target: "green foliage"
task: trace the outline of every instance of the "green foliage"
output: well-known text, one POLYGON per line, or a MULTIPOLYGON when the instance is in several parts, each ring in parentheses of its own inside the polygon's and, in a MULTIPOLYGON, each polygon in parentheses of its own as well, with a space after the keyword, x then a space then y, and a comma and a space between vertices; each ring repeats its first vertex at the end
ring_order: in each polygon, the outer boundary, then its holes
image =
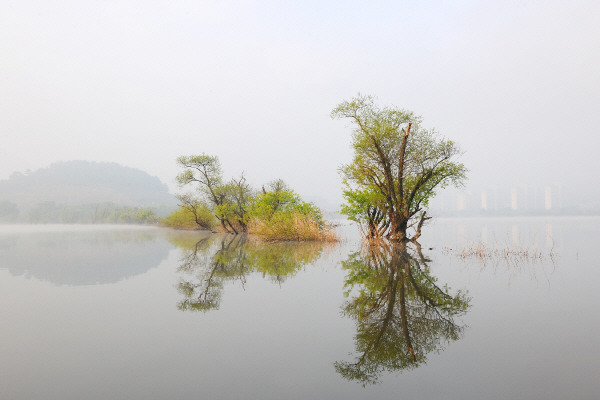
POLYGON ((177 176, 177 180, 180 185, 185 185, 192 182, 198 182, 202 184, 208 189, 221 183, 222 177, 221 178, 222 173, 220 164, 218 157, 201 154, 202 155, 182 156, 177 159, 179 165, 185 168, 181 174, 177 176))
POLYGON ((261 220, 269 220, 278 215, 286 214, 290 215, 295 214, 308 215, 318 222, 322 222, 322 218, 321 211, 312 203, 304 202, 297 193, 291 190, 283 181, 279 180, 273 182, 269 185, 272 190, 269 191, 263 190, 263 192, 254 198, 251 207, 250 216, 258 218, 261 220))
POLYGON ((270 183, 268 192, 263 187, 263 192, 254 198, 249 213, 249 231, 258 235, 267 240, 324 240, 329 241, 338 240, 333 232, 324 222, 320 209, 312 203, 305 202, 281 180, 270 183))
POLYGON ((222 186, 221 189, 224 195, 224 202, 218 207, 217 212, 221 214, 227 221, 232 222, 243 231, 247 232, 247 224, 250 218, 249 213, 253 199, 253 192, 242 173, 239 179, 232 178, 227 184, 222 186))
POLYGON ((384 236, 394 240, 405 241, 418 239, 430 200, 438 189, 451 185, 461 186, 466 178, 466 169, 463 164, 455 162, 454 158, 461 153, 455 142, 439 137, 435 131, 421 128, 421 119, 408 110, 375 106, 373 97, 360 95, 350 101, 343 102, 332 111, 332 118, 348 118, 353 122, 352 143, 354 154, 353 161, 340 169, 343 178, 345 203, 341 210, 349 219, 361 223, 370 237, 384 236), (407 229, 412 226, 416 229, 412 239, 407 236, 407 229))
POLYGON ((135 216, 134 220, 139 222, 137 223, 148 224, 154 224, 159 222, 159 218, 156 216, 154 211, 146 208, 140 208, 135 216))
MULTIPOLYGON (((199 198, 192 195, 177 195, 181 206, 195 215, 197 206, 206 204, 205 208, 210 210, 224 231, 233 233, 248 232, 256 234, 268 240, 335 240, 335 234, 324 222, 320 209, 313 204, 305 202, 280 179, 267 184, 268 190, 263 187, 262 192, 258 194, 248 184, 243 174, 238 179, 234 178, 225 183, 222 177, 220 164, 217 157, 202 154, 195 156, 180 157, 177 162, 186 169, 176 178, 181 186, 196 184, 199 190, 199 198)), ((197 221, 198 225, 209 228, 197 221)))
POLYGON ((195 229, 207 227, 209 229, 215 226, 217 221, 209 208, 205 205, 199 205, 196 210, 196 215, 187 208, 181 207, 169 215, 161 219, 160 222, 162 225, 178 229, 195 229), (197 223, 196 218, 198 218, 199 223, 197 223))
MULTIPOLYGON (((347 216, 349 220, 360 223, 364 222, 367 217, 369 207, 384 208, 384 200, 378 192, 373 187, 367 187, 361 190, 359 189, 354 190, 347 188, 343 193, 346 203, 342 205, 341 213, 347 216)), ((348 186, 348 184, 345 180, 345 185, 348 186)))
POLYGON ((181 194, 176 196, 180 204, 180 209, 163 221, 165 225, 182 229, 193 229, 191 228, 211 230, 212 231, 217 222, 213 213, 213 212, 207 203, 190 194, 181 194))

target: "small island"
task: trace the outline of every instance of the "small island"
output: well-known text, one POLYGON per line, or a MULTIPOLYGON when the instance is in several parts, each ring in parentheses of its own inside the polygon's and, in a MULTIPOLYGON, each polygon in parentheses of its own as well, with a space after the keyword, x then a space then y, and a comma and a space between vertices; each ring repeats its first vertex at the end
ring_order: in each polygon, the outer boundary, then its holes
POLYGON ((249 185, 243 173, 239 177, 224 182, 219 157, 203 154, 179 157, 177 162, 185 170, 176 177, 181 188, 195 187, 196 191, 176 195, 180 206, 175 212, 162 219, 162 224, 170 227, 184 229, 202 229, 214 232, 218 231, 237 235, 247 233, 256 235, 265 240, 281 240, 304 241, 310 240, 329 241, 337 241, 338 237, 332 225, 324 220, 322 211, 313 203, 305 201, 280 178, 262 186, 261 190, 256 190, 249 185))

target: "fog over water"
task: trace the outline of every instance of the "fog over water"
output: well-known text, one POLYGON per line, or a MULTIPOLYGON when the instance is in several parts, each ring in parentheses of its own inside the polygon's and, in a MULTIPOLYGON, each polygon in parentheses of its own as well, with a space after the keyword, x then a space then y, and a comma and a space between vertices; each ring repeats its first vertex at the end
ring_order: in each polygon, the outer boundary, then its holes
POLYGON ((305 196, 321 197, 335 205, 342 200, 337 168, 351 158, 349 128, 343 121, 332 121, 328 114, 336 104, 359 93, 378 95, 380 103, 404 107, 424 116, 425 125, 458 142, 465 151, 462 161, 471 169, 469 189, 476 195, 491 184, 510 197, 510 189, 535 185, 542 194, 546 187, 559 186, 570 196, 564 204, 596 204, 600 189, 588 183, 598 178, 600 162, 597 156, 600 94, 600 3, 594 1, 560 2, 497 1, 481 3, 467 1, 414 3, 385 1, 376 3, 303 1, 295 4, 271 1, 167 2, 6 1, 0 3, 0 86, 3 94, 0 109, 0 179, 7 179, 12 172, 38 169, 57 161, 78 159, 115 162, 151 173, 175 190, 176 156, 204 152, 220 156, 226 177, 244 172, 254 187, 280 176, 305 196))

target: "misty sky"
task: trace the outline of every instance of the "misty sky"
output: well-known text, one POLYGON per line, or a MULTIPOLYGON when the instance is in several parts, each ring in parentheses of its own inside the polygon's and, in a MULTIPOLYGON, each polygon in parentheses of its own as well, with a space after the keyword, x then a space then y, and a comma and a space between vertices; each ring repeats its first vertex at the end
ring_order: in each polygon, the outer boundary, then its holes
POLYGON ((369 1, 53 1, 1 0, 0 5, 0 138, 0 179, 7 179, 12 172, 38 169, 57 161, 78 160, 111 161, 148 171, 175 189, 176 156, 203 153, 219 155, 227 177, 243 172, 255 187, 280 176, 303 195, 319 196, 337 204, 341 198, 338 166, 350 160, 350 127, 345 121, 330 120, 329 113, 338 103, 359 93, 376 95, 381 104, 407 108, 423 116, 425 125, 458 142, 466 154, 461 158, 470 170, 471 186, 546 183, 558 182, 588 195, 598 195, 600 102, 600 1, 369 1))

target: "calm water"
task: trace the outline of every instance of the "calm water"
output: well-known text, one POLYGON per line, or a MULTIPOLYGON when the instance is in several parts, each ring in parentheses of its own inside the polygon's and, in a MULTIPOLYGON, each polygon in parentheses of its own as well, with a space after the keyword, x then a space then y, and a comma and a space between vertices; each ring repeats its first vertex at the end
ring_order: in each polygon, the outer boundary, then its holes
POLYGON ((260 244, 248 238, 144 228, 109 226, 0 226, 0 399, 360 399, 364 398, 449 399, 600 399, 600 311, 600 218, 525 218, 517 219, 439 219, 424 231, 421 251, 362 247, 355 228, 342 227, 343 243, 335 245, 307 244, 260 244), (487 250, 508 249, 520 252, 507 257, 497 254, 485 259, 460 255, 482 242, 487 250))

